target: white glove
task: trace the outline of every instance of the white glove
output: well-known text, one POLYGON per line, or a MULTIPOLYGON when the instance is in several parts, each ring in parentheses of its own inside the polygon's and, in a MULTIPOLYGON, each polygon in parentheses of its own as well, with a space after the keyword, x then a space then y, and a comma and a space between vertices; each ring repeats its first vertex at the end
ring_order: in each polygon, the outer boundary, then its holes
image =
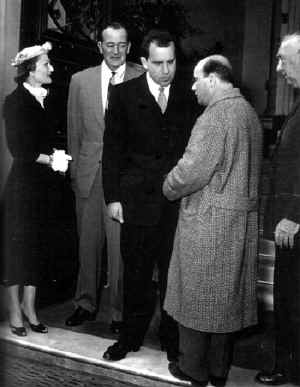
POLYGON ((64 150, 56 150, 56 148, 51 156, 51 160, 50 164, 51 168, 55 171, 58 171, 64 173, 67 171, 69 162, 70 161, 72 160, 72 157, 64 152, 66 151, 64 150))

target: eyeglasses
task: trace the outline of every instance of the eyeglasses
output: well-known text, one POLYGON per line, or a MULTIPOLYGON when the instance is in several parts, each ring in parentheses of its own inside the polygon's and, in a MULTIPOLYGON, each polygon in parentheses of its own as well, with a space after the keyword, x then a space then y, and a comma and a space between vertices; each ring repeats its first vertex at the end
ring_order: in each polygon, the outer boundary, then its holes
POLYGON ((123 42, 117 43, 107 42, 109 43, 102 43, 102 45, 103 45, 109 50, 113 50, 117 47, 119 51, 123 50, 126 50, 128 46, 128 43, 127 42, 123 42))

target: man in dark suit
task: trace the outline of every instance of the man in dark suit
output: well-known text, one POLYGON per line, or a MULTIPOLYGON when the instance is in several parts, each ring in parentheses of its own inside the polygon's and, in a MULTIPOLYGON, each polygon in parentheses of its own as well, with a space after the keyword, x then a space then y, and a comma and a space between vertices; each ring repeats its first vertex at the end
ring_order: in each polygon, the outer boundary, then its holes
MULTIPOLYGON (((296 385, 300 385, 300 239, 299 235, 300 219, 300 100, 298 96, 282 128, 273 157, 273 174, 270 201, 269 206, 266 211, 264 232, 269 239, 275 237, 276 249, 274 283, 274 308, 276 333, 275 344, 275 361, 274 368, 270 373, 260 372, 256 377, 256 381, 268 385, 278 385, 290 382, 296 385)), ((281 73, 289 84, 296 89, 300 89, 300 33, 284 36, 278 52, 278 62, 277 71, 281 73)))
POLYGON ((68 147, 73 159, 71 170, 71 178, 76 200, 76 210, 79 239, 79 269, 76 292, 74 302, 76 308, 74 313, 66 320, 66 325, 73 326, 80 324, 95 317, 98 305, 97 301, 101 269, 101 259, 105 236, 107 240, 107 246, 109 277, 108 299, 111 305, 111 318, 121 318, 118 308, 118 287, 120 272, 119 224, 107 217, 103 196, 102 179, 102 166, 101 161, 102 155, 105 112, 108 104, 108 93, 110 83, 116 84, 136 77, 144 72, 142 66, 131 63, 126 63, 126 57, 130 49, 126 28, 118 23, 111 23, 102 30, 101 39, 98 43, 99 50, 103 57, 102 63, 98 66, 89 68, 73 75, 70 85, 68 103, 68 147))
MULTIPOLYGON (((168 32, 152 30, 145 38, 142 47, 143 52, 141 58, 146 74, 123 85, 116 86, 112 93, 107 118, 107 126, 104 137, 103 166, 103 185, 109 216, 122 224, 121 233, 121 252, 124 264, 124 327, 118 341, 107 349, 103 356, 108 360, 121 360, 129 351, 137 351, 141 346, 155 308, 156 290, 152 280, 154 265, 158 269, 160 300, 162 305, 166 288, 168 267, 171 254, 178 213, 178 202, 170 203, 162 196, 162 183, 165 175, 176 163, 183 152, 196 116, 196 104, 188 87, 175 78, 176 66, 175 47, 173 39, 168 32)), ((166 349, 169 360, 176 358, 178 353, 178 332, 176 322, 161 309, 160 337, 162 349, 166 349)))

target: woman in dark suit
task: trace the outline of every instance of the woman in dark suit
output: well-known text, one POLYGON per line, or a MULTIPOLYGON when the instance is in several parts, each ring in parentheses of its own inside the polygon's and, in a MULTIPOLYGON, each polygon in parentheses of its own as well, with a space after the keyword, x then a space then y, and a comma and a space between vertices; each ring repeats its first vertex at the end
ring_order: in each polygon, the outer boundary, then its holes
POLYGON ((55 171, 65 172, 68 167, 69 156, 63 151, 53 151, 50 138, 51 121, 48 115, 46 97, 48 93, 41 85, 52 83, 51 76, 54 69, 49 60, 48 52, 51 48, 51 44, 47 42, 41 46, 28 47, 19 52, 11 64, 19 69, 16 79, 18 86, 11 94, 6 97, 3 109, 8 147, 13 157, 13 162, 4 193, 4 256, 2 275, 2 283, 6 286, 8 299, 9 320, 12 333, 22 337, 27 335, 23 320, 27 320, 32 331, 40 333, 47 333, 47 327, 38 320, 35 308, 36 287, 41 279, 41 262, 46 253, 45 248, 46 244, 47 212, 51 189, 57 177, 55 171))

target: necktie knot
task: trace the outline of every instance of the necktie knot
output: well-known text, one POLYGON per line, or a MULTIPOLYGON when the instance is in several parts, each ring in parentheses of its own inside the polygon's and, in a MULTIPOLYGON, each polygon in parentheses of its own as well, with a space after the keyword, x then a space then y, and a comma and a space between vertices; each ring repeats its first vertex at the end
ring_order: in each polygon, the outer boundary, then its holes
POLYGON ((167 107, 167 100, 166 96, 164 92, 164 87, 160 86, 159 88, 159 92, 157 102, 161 109, 162 113, 164 113, 167 107))
POLYGON ((110 84, 114 85, 114 79, 116 72, 117 71, 111 71, 111 76, 109 82, 110 84))

